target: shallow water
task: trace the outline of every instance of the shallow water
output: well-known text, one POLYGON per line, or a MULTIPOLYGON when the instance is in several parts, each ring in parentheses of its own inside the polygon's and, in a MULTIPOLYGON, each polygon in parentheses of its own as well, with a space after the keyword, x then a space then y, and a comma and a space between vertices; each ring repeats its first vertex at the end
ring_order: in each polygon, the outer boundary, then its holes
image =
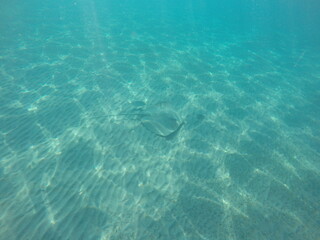
POLYGON ((0 14, 0 239, 129 239, 141 240, 161 239, 194 240, 210 239, 259 240, 279 239, 316 240, 320 233, 320 106, 320 40, 318 3, 243 1, 232 2, 208 1, 95 1, 84 0, 80 1, 5 1, 0 14), (168 139, 157 136, 143 127, 137 119, 118 115, 129 111, 137 103, 152 105, 160 102, 169 103, 185 123, 173 138, 168 139), (111 115, 105 119, 98 116, 111 115))

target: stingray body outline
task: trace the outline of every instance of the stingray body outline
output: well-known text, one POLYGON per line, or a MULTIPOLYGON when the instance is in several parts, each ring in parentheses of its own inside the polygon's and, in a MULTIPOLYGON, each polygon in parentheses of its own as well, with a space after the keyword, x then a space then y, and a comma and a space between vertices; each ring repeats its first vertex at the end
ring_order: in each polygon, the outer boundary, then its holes
POLYGON ((156 104, 148 106, 143 102, 138 101, 131 104, 135 107, 130 110, 117 114, 98 116, 96 118, 102 117, 125 116, 136 116, 138 121, 140 121, 140 124, 147 130, 157 136, 162 137, 166 139, 171 139, 177 134, 184 124, 185 122, 181 120, 178 114, 167 104, 163 102, 156 104))

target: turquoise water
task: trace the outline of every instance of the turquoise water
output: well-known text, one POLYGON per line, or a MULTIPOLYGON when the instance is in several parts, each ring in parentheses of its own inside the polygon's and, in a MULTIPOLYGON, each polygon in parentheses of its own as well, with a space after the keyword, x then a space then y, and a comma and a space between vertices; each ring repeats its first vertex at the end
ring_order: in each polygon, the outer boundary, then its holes
POLYGON ((320 31, 320 4, 316 1, 244 1, 167 1, 157 0, 117 1, 113 0, 37 1, 4 0, 0 8, 0 240, 40 239, 169 240, 318 240, 320 233, 320 31), (171 137, 159 136, 163 133, 146 127, 145 122, 150 109, 160 109, 160 114, 152 115, 154 127, 165 109, 170 109, 170 119, 163 117, 164 128, 173 125, 171 137), (174 120, 183 125, 174 126, 174 120))

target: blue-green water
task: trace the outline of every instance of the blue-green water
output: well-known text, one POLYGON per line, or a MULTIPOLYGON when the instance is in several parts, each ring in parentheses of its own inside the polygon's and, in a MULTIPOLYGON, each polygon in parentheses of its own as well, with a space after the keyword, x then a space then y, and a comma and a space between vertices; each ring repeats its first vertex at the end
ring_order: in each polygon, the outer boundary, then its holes
POLYGON ((198 0, 174 1, 152 0, 121 1, 117 0, 34 1, 4 0, 0 6, 0 239, 12 240, 16 239, 75 240, 81 239, 128 240, 318 240, 320 233, 320 4, 316 1, 246 0, 235 1, 198 0), (159 136, 145 127, 140 115, 125 115, 143 107, 170 107, 183 124, 170 139, 159 136))

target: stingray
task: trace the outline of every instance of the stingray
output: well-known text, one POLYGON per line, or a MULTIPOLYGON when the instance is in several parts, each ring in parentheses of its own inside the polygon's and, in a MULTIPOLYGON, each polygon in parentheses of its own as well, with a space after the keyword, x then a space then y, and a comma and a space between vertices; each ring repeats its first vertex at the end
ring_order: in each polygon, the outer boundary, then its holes
POLYGON ((168 139, 174 136, 181 128, 184 124, 184 123, 179 116, 174 110, 167 106, 163 106, 163 104, 159 104, 161 105, 155 105, 145 109, 142 116, 140 120, 143 127, 152 133, 158 136, 167 138, 168 139))
POLYGON ((102 117, 121 116, 134 116, 134 119, 140 121, 141 125, 147 130, 155 135, 166 138, 166 139, 170 139, 176 135, 184 124, 184 122, 179 116, 168 104, 164 103, 160 103, 148 106, 144 102, 138 101, 132 103, 132 108, 128 111, 113 115, 100 116, 102 117))

